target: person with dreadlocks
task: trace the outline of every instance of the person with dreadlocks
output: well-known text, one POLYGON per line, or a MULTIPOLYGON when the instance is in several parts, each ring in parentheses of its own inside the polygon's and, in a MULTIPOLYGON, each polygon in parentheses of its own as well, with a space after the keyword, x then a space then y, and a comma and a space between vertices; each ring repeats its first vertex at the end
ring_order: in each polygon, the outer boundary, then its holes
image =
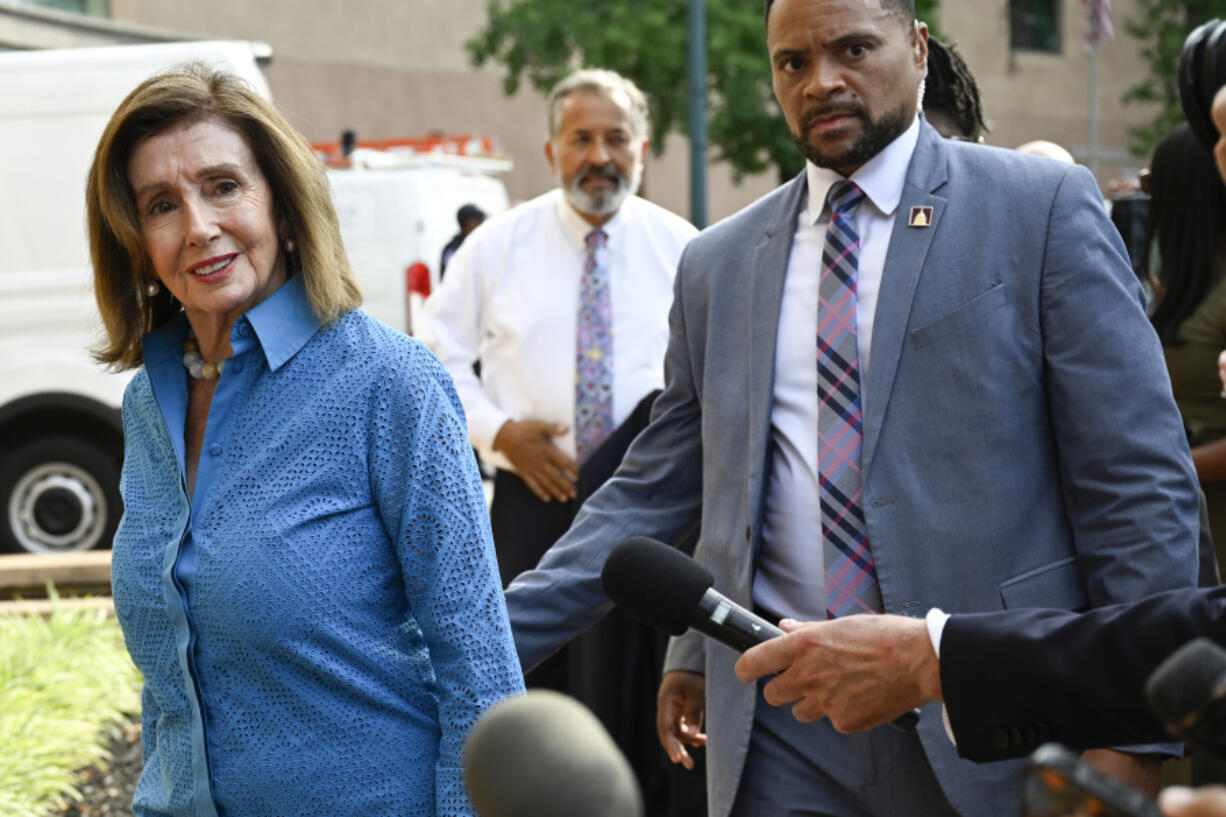
POLYGON ((1210 528, 1218 544, 1217 561, 1220 566, 1226 558, 1226 450, 1226 401, 1222 400, 1214 363, 1220 349, 1226 346, 1226 242, 1219 227, 1226 222, 1226 188, 1215 170, 1213 153, 1199 141, 1188 124, 1183 122, 1159 141, 1151 161, 1149 183, 1151 197, 1147 241, 1150 251, 1143 254, 1144 273, 1152 279, 1156 298, 1150 318, 1162 343, 1175 399, 1181 413, 1196 471, 1208 502, 1210 528))
POLYGON ((925 118, 943 137, 982 143, 984 133, 989 130, 984 120, 978 85, 965 62, 952 45, 945 45, 930 35, 928 41, 929 54, 923 97, 923 110, 925 118))

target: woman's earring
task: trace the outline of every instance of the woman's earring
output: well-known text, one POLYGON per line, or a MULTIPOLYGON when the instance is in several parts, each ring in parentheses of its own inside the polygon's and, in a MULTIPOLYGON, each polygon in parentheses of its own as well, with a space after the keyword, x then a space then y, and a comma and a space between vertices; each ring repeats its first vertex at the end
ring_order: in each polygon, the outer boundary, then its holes
POLYGON ((296 242, 291 238, 286 239, 284 247, 287 254, 292 254, 296 252, 297 248, 296 242))
POLYGON ((150 280, 145 286, 144 289, 145 293, 148 298, 154 298, 161 292, 161 288, 157 281, 150 280))

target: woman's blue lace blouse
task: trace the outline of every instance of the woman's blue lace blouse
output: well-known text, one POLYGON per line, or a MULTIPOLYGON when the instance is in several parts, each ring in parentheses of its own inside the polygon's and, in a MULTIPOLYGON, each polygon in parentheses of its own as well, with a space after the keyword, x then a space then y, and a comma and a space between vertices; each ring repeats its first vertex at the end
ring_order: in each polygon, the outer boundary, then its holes
POLYGON ((145 368, 131 381, 123 402, 126 452, 122 480, 125 513, 115 538, 112 571, 115 604, 130 654, 143 675, 144 770, 134 798, 134 814, 185 817, 471 815, 460 766, 463 741, 480 712, 523 686, 505 612, 480 479, 468 444, 462 410, 447 374, 422 345, 356 311, 321 329, 311 312, 298 275, 235 323, 230 338, 234 350, 213 396, 192 497, 185 488, 183 451, 188 379, 179 358, 188 327, 182 315, 150 334, 144 341, 145 368))

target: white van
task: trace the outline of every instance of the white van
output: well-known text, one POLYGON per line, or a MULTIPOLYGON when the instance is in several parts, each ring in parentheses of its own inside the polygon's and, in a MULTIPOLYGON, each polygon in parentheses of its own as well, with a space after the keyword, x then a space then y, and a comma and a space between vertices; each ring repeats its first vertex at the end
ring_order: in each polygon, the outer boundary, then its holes
POLYGON ((464 204, 473 204, 492 217, 508 208, 508 196, 504 184, 492 174, 509 171, 510 161, 461 156, 407 155, 358 148, 351 156, 350 168, 327 170, 347 254, 363 289, 364 309, 386 324, 412 335, 415 313, 423 299, 422 287, 413 288, 413 267, 425 266, 432 289, 438 287, 442 249, 458 231, 457 212, 464 204))
POLYGON ((108 545, 121 511, 118 484, 123 439, 118 408, 129 376, 113 374, 93 362, 87 350, 100 339, 85 228, 84 190, 87 171, 104 125, 123 98, 144 79, 173 64, 193 58, 227 65, 265 95, 270 93, 259 66, 271 52, 260 43, 217 41, 0 53, 0 265, 0 550, 35 552, 72 551, 108 545))
MULTIPOLYGON (((121 400, 130 374, 114 374, 93 362, 88 351, 100 338, 85 227, 84 189, 87 172, 104 125, 123 98, 145 78, 189 58, 227 66, 267 98, 272 98, 260 67, 271 55, 265 44, 237 41, 198 42, 0 53, 0 294, 0 551, 61 552, 108 546, 121 512, 118 484, 122 453, 121 400)), ((458 156, 408 156, 374 151, 356 156, 350 169, 328 171, 346 248, 364 293, 363 307, 380 320, 402 331, 411 331, 412 300, 405 286, 408 269, 419 264, 429 269, 431 284, 437 286, 440 251, 456 230, 455 213, 461 205, 472 202, 492 216, 508 206, 505 186, 487 173, 509 170, 510 161, 458 156)))

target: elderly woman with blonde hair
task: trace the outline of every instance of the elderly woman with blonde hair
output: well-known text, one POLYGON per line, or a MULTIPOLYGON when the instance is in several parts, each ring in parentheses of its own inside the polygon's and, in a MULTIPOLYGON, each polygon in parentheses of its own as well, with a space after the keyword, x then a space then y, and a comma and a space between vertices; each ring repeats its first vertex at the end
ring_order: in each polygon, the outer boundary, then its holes
POLYGON ((319 161, 279 111, 230 74, 193 63, 154 77, 136 88, 116 110, 100 141, 88 179, 88 216, 97 298, 107 335, 97 357, 119 369, 140 368, 125 394, 124 516, 114 540, 113 595, 129 651, 143 675, 144 770, 134 800, 135 815, 471 815, 459 765, 464 737, 483 709, 523 688, 497 575, 483 493, 466 435, 462 411, 447 374, 424 347, 357 310, 359 299, 319 161))

